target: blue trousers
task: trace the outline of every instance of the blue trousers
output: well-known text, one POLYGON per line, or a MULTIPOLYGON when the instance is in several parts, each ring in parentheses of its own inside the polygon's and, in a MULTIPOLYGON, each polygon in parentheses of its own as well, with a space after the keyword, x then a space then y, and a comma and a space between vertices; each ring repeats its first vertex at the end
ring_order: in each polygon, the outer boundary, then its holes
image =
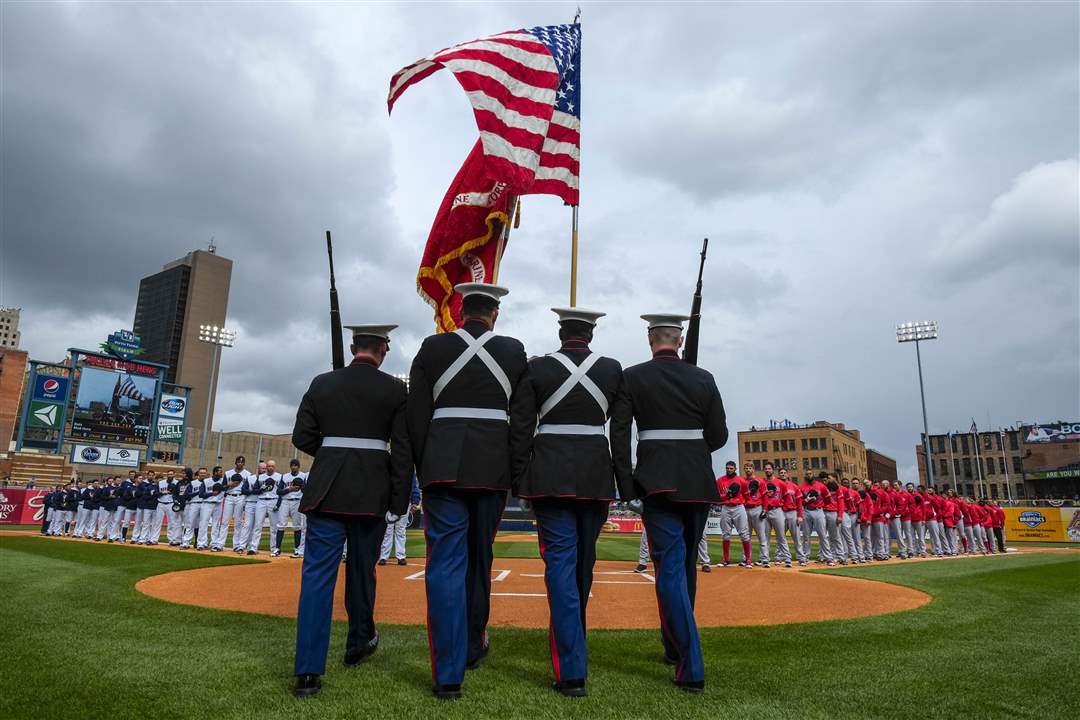
POLYGON ((427 554, 425 581, 428 610, 428 630, 433 679, 436 685, 460 685, 463 681, 466 663, 479 658, 488 644, 486 628, 489 616, 492 555, 492 546, 505 503, 506 493, 502 491, 460 490, 430 486, 424 492, 424 517, 427 554))
POLYGON ((599 534, 608 515, 609 502, 554 498, 539 498, 532 501, 536 519, 540 552, 545 564, 545 581, 550 612, 549 643, 555 681, 584 680, 587 675, 586 610, 593 579, 593 570, 596 558, 595 547, 599 534))
POLYGON ((660 618, 662 639, 666 655, 676 662, 675 681, 696 682, 704 680, 704 665, 700 639, 693 610, 696 593, 696 550, 705 528, 709 505, 702 503, 678 503, 656 495, 645 498, 642 516, 655 568, 655 586, 660 618))
POLYGON ((311 513, 307 516, 306 545, 301 574, 301 585, 297 623, 295 674, 324 674, 330 638, 334 594, 343 548, 347 543, 347 558, 345 564, 345 599, 349 628, 346 643, 346 654, 358 651, 374 639, 376 632, 373 615, 376 589, 375 568, 386 527, 383 517, 330 515, 311 513))

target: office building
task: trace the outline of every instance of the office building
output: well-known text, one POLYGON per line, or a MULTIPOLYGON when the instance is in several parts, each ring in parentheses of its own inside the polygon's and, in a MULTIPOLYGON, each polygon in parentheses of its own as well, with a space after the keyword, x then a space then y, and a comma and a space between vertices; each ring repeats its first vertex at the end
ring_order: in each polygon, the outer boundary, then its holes
MULTIPOLYGON (((199 340, 199 325, 224 326, 230 287, 232 261, 217 255, 212 245, 209 250, 197 250, 164 266, 162 270, 141 280, 133 327, 134 333, 139 336, 144 352, 138 359, 167 364, 166 382, 191 387, 186 417, 189 434, 201 432, 208 396, 208 384, 216 381, 211 378, 213 346, 199 340)), ((212 387, 209 394, 211 428, 216 387, 212 387)))
POLYGON ((0 306, 0 349, 6 348, 16 350, 19 348, 20 335, 19 330, 20 308, 12 308, 0 306))
POLYGON ((842 478, 854 478, 863 479, 867 477, 867 460, 866 449, 858 430, 846 428, 844 424, 820 421, 807 425, 800 425, 785 421, 781 423, 771 423, 768 428, 753 428, 738 433, 739 467, 748 461, 760 472, 766 462, 771 462, 776 470, 786 468, 792 477, 816 476, 821 471, 834 471, 842 478))

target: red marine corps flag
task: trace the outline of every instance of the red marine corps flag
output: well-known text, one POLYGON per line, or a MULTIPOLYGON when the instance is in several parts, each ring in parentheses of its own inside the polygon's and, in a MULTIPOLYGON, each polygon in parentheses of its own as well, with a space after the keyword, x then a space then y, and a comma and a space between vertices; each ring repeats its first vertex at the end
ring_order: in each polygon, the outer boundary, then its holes
POLYGON ((513 202, 505 183, 491 180, 486 174, 482 145, 478 140, 450 186, 440 206, 428 238, 417 279, 417 288, 422 297, 434 307, 437 332, 451 332, 460 326, 461 297, 453 289, 455 285, 465 282, 492 282, 502 245, 508 233, 513 202))
POLYGON ((574 24, 516 30, 450 47, 401 69, 391 78, 388 105, 389 111, 406 89, 444 67, 452 71, 472 105, 480 137, 445 196, 430 233, 416 282, 421 295, 435 307, 436 328, 443 332, 458 328, 460 299, 454 296, 453 286, 459 282, 493 282, 518 196, 525 194, 553 194, 574 208, 575 234, 580 154, 580 25, 574 24))

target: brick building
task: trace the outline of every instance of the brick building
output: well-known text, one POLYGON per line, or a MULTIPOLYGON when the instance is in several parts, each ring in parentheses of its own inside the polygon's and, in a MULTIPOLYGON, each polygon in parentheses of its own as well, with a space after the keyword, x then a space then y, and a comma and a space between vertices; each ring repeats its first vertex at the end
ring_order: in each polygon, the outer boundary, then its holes
POLYGON ((823 470, 837 472, 841 478, 867 478, 867 460, 866 449, 858 430, 846 428, 844 424, 820 421, 807 425, 797 425, 786 421, 782 423, 771 423, 769 428, 753 428, 738 433, 739 467, 750 461, 759 472, 766 462, 772 462, 776 469, 786 468, 793 477, 815 475, 823 470))
POLYGON ((0 454, 6 453, 13 438, 18 419, 23 388, 25 382, 28 357, 25 351, 0 346, 0 454))
POLYGON ((866 455, 867 478, 872 482, 877 483, 882 481, 886 481, 892 483, 898 480, 896 460, 878 451, 867 448, 866 455))

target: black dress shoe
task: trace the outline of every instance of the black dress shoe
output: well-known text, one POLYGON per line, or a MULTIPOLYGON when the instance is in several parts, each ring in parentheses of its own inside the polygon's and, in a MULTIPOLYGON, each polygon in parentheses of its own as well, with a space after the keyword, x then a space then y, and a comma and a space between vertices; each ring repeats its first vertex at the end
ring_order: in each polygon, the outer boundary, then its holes
POLYGON ((704 691, 704 681, 673 681, 676 686, 681 690, 688 693, 699 694, 704 691))
POLYGON ((377 563, 377 565, 382 566, 386 566, 387 564, 387 560, 385 559, 379 559, 377 563))
POLYGON ((441 700, 456 700, 462 697, 461 687, 459 683, 454 685, 438 685, 434 686, 433 691, 434 696, 441 700))
POLYGON ((347 653, 344 657, 343 661, 346 667, 354 667, 362 663, 372 656, 378 647, 379 641, 379 636, 377 632, 371 641, 370 641, 358 651, 347 653))
POLYGON ((488 644, 483 646, 478 656, 472 659, 466 661, 466 670, 474 670, 479 667, 483 659, 488 656, 490 648, 490 644, 488 644))
POLYGON ((554 690, 567 697, 583 697, 587 696, 587 692, 584 678, 577 680, 571 680, 556 682, 552 686, 554 690))
POLYGON ((397 564, 400 566, 406 566, 407 564, 407 560, 403 558, 397 560, 397 564))
POLYGON ((310 697, 318 693, 321 689, 321 677, 316 674, 302 674, 297 676, 297 681, 293 691, 294 697, 301 698, 305 698, 310 697))

